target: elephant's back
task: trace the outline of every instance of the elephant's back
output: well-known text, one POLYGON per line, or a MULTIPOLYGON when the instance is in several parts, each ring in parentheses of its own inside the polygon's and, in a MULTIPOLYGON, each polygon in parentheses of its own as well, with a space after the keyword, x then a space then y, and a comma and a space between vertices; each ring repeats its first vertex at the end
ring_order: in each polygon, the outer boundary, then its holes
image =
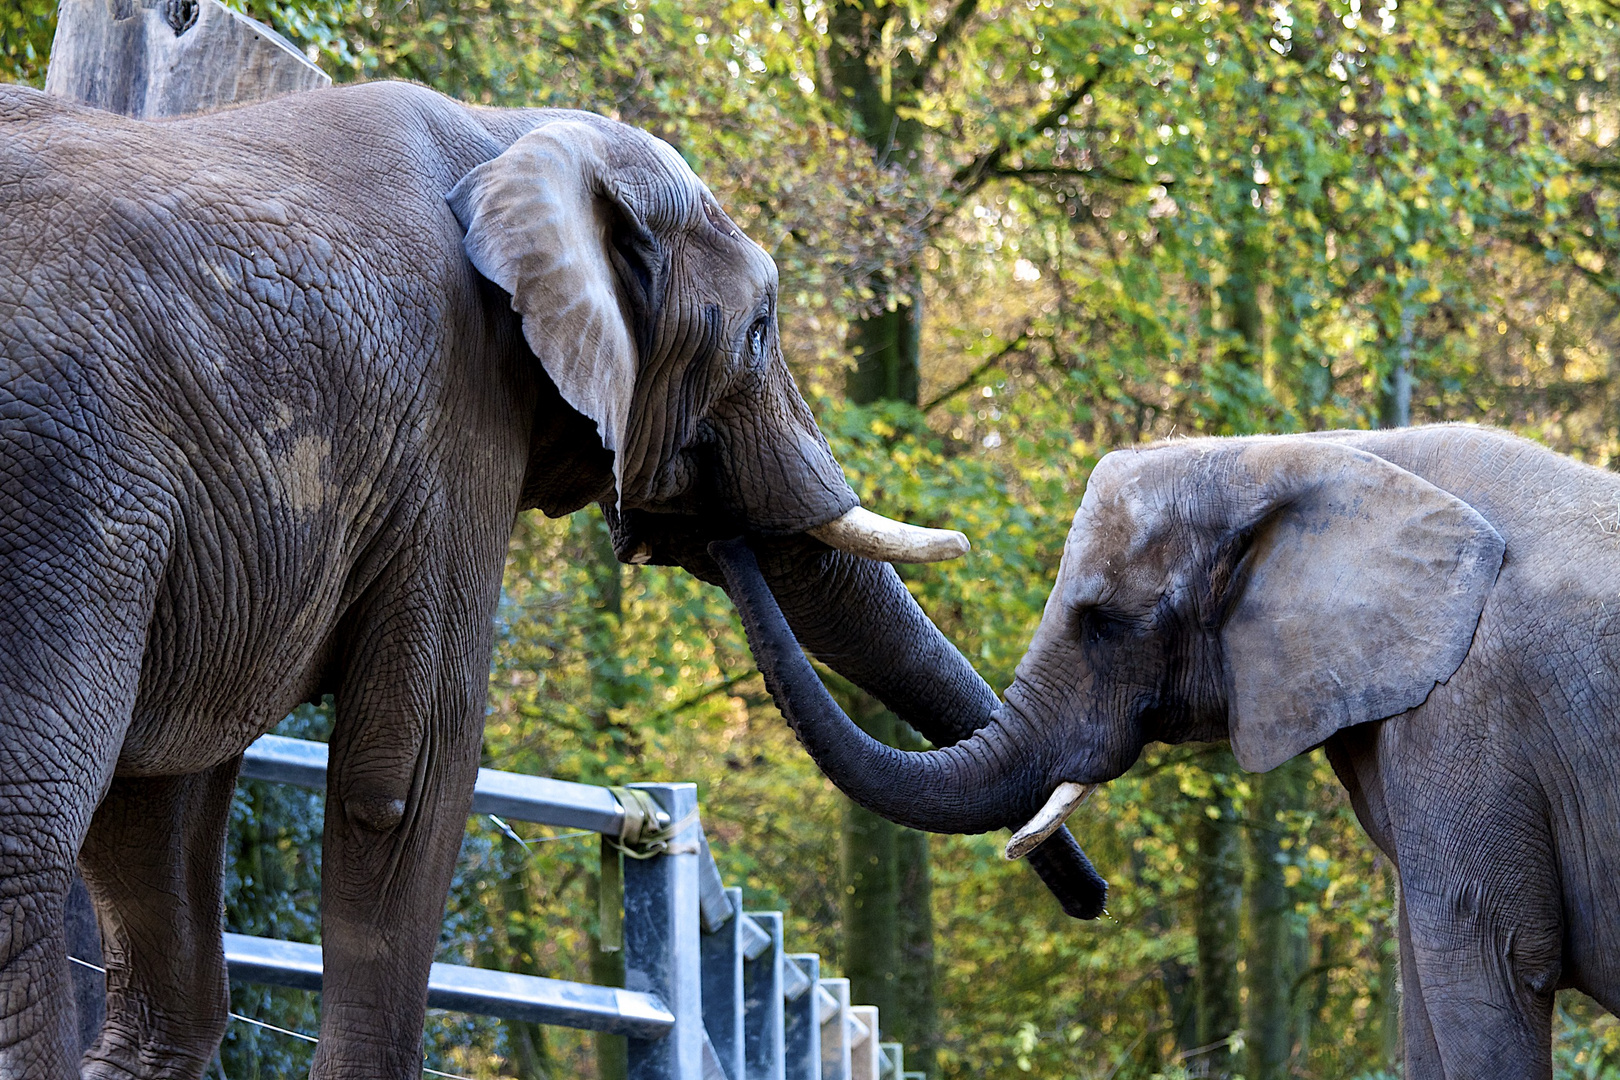
POLYGON ((1544 551, 1552 563, 1581 567, 1585 573, 1620 573, 1620 475, 1555 452, 1530 439, 1499 428, 1458 423, 1429 425, 1388 431, 1331 433, 1402 467, 1468 503, 1501 533, 1514 557, 1521 560, 1544 551))
POLYGON ((61 102, 25 88, 5 88, 0 105, 0 356, 37 356, 46 367, 77 367, 113 401, 120 383, 142 381, 210 401, 251 400, 303 383, 335 393, 334 381, 363 392, 396 380, 419 387, 441 373, 427 371, 475 307, 476 280, 462 250, 460 227, 442 197, 466 169, 499 149, 462 107, 426 89, 402 84, 378 84, 310 92, 192 118, 143 122, 61 102))
POLYGON ((501 358, 480 354, 492 337, 475 274, 461 249, 461 229, 442 198, 459 174, 498 150, 486 129, 449 100, 413 86, 374 86, 315 92, 204 116, 168 121, 134 121, 7 88, 0 96, 0 386, 1 399, 19 369, 53 401, 62 390, 98 417, 90 471, 147 477, 172 499, 164 511, 170 542, 150 626, 136 717, 121 768, 142 772, 182 771, 218 756, 222 744, 203 736, 229 714, 248 740, 315 685, 324 637, 348 602, 352 567, 397 543, 395 522, 415 520, 461 425, 444 418, 468 394, 461 382, 500 367, 501 358))
POLYGON ((175 230, 216 223, 278 224, 288 215, 339 234, 346 250, 375 257, 389 251, 419 261, 424 241, 442 249, 459 231, 442 198, 467 170, 501 150, 494 137, 461 106, 429 90, 407 84, 383 83, 313 91, 194 117, 153 121, 135 120, 57 100, 25 87, 4 87, 0 99, 0 201, 13 234, 26 231, 37 237, 83 239, 127 219, 175 230), (257 209, 279 207, 267 217, 257 217, 257 209))

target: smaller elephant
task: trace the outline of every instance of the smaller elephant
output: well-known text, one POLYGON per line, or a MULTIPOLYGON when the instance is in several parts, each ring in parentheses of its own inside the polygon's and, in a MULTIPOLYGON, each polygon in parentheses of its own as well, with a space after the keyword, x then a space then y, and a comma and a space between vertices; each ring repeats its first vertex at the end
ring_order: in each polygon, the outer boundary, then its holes
POLYGON ((822 769, 859 803, 906 826, 972 833, 1026 823, 1008 847, 1014 857, 1059 825, 1089 790, 1127 771, 1147 743, 1228 739, 1242 767, 1263 772, 1320 744, 1350 795, 1360 823, 1399 869, 1403 1041, 1410 1080, 1491 1076, 1551 1078, 1551 1012, 1556 989, 1579 988, 1612 1012, 1620 1008, 1620 930, 1612 883, 1620 878, 1620 719, 1620 607, 1612 593, 1620 572, 1620 478, 1498 430, 1449 425, 1394 431, 1173 441, 1109 454, 1093 471, 1041 622, 1000 710, 969 739, 945 749, 910 755, 876 746, 839 712, 799 653, 745 547, 715 545, 759 663, 780 706, 822 769))

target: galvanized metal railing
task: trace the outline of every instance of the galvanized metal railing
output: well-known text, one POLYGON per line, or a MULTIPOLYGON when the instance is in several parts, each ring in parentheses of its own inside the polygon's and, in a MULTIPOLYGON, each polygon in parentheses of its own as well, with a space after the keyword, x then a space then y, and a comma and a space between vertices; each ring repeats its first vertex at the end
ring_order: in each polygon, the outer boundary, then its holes
MULTIPOLYGON (((848 979, 822 978, 819 956, 784 952, 781 912, 743 912, 742 889, 724 887, 698 818, 695 784, 654 782, 617 790, 481 768, 473 800, 472 813, 624 837, 627 817, 651 819, 663 842, 662 853, 624 861, 623 940, 626 988, 614 988, 450 964, 433 964, 427 1004, 436 1008, 625 1035, 631 1080, 922 1080, 922 1072, 905 1072, 901 1044, 880 1042, 878 1009, 850 1004, 848 979)), ((232 980, 319 991, 322 971, 320 946, 226 934, 226 958, 232 980)), ((251 746, 243 760, 242 777, 326 790, 327 748, 324 744, 266 735, 251 746)))

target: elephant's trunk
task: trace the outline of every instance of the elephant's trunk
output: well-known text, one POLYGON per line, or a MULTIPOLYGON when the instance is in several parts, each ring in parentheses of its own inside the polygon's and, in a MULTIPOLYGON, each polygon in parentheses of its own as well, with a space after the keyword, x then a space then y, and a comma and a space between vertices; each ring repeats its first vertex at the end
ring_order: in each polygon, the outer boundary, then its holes
POLYGON ((944 749, 920 753, 901 752, 872 739, 843 714, 802 653, 746 542, 730 541, 709 546, 741 616, 757 662, 779 707, 817 764, 854 801, 881 816, 909 827, 938 832, 978 833, 1020 824, 1033 814, 1052 785, 1044 756, 1023 748, 1042 746, 1031 731, 1009 730, 1009 723, 1022 727, 1022 719, 1004 712, 964 741, 944 749))
MULTIPOLYGON (((756 540, 759 566, 795 637, 811 654, 874 696, 936 746, 949 746, 968 738, 990 723, 1001 704, 994 692, 924 613, 890 564, 851 556, 797 539, 756 540)), ((1067 830, 1059 828, 1027 854, 1030 865, 1070 917, 1094 920, 1103 913, 1108 887, 1067 830)))

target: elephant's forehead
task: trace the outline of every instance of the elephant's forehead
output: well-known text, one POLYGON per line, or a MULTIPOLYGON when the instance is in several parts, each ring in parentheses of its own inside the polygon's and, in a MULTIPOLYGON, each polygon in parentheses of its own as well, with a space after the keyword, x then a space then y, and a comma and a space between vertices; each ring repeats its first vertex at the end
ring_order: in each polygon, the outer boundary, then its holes
POLYGON ((706 290, 738 319, 753 319, 753 300, 768 290, 774 290, 778 283, 777 267, 771 256, 728 217, 713 196, 705 190, 699 223, 692 227, 689 236, 697 242, 692 249, 696 257, 705 261, 706 268, 697 287, 706 290))
POLYGON ((685 205, 671 208, 668 222, 659 222, 671 228, 709 229, 741 246, 743 258, 738 261, 751 276, 766 284, 776 284, 777 271, 774 261, 764 249, 732 221, 707 185, 697 176, 675 148, 664 140, 632 128, 649 153, 636 178, 637 186, 670 190, 686 193, 685 205))
POLYGON ((1066 555, 1092 551, 1127 553, 1133 538, 1138 535, 1148 515, 1150 499, 1143 487, 1139 456, 1130 451, 1116 451, 1103 458, 1093 470, 1069 533, 1066 555))
POLYGON ((1117 451, 1105 457, 1094 470, 1066 541, 1059 579, 1066 597, 1076 603, 1096 602, 1138 585, 1155 586, 1164 569, 1162 492, 1156 489, 1144 469, 1147 455, 1131 451, 1117 451))

